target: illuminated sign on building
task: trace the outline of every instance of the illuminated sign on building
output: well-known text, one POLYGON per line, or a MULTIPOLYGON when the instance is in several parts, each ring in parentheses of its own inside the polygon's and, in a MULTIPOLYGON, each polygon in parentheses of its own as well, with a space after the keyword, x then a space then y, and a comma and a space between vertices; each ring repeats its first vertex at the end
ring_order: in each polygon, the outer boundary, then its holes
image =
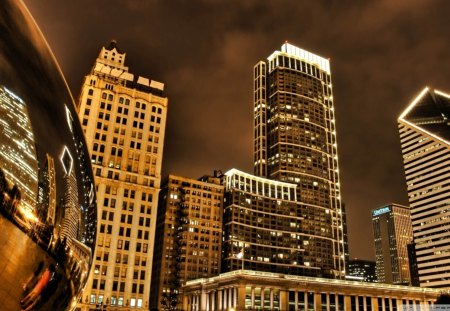
POLYGON ((391 207, 382 207, 384 208, 380 208, 376 210, 375 210, 372 212, 373 216, 378 216, 380 215, 391 211, 390 208, 391 207))

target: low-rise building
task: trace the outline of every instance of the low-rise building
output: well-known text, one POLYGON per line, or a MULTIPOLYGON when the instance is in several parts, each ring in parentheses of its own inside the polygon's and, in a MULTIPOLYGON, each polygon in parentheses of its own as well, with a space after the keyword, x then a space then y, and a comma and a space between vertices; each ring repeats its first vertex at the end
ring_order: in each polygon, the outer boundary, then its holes
POLYGON ((360 282, 289 275, 245 270, 236 270, 211 278, 188 281, 184 287, 183 296, 183 310, 189 311, 262 310, 283 310, 295 311, 300 310, 355 311, 359 310, 370 311, 430 310, 441 291, 436 289, 374 283, 364 283, 364 285, 360 282))

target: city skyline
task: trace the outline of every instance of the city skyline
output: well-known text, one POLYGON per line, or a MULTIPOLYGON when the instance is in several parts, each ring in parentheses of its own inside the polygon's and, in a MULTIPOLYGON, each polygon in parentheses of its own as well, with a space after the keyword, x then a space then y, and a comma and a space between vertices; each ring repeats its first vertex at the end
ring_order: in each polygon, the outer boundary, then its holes
POLYGON ((228 170, 233 167, 252 173, 252 84, 251 69, 255 62, 263 58, 286 40, 308 50, 332 59, 333 84, 335 100, 343 201, 347 205, 351 257, 374 258, 374 251, 370 244, 370 210, 389 202, 407 203, 399 141, 396 126, 396 119, 403 109, 426 84, 445 91, 450 88, 445 77, 449 64, 441 61, 447 50, 445 40, 448 35, 444 5, 450 5, 439 1, 428 3, 420 1, 380 2, 351 5, 310 3, 294 6, 292 1, 283 5, 254 2, 249 2, 231 7, 222 1, 217 3, 199 2, 197 6, 181 3, 168 4, 157 2, 119 2, 114 6, 104 7, 107 2, 89 3, 92 9, 83 9, 87 2, 61 3, 54 1, 26 2, 53 49, 65 73, 74 96, 78 96, 83 75, 91 66, 99 45, 105 45, 114 37, 129 55, 130 68, 139 68, 143 74, 155 74, 151 78, 166 83, 168 95, 171 99, 164 156, 164 172, 195 178, 216 169, 228 170), (295 12, 307 12, 300 19, 295 12), (436 57, 423 57, 430 54, 436 57))

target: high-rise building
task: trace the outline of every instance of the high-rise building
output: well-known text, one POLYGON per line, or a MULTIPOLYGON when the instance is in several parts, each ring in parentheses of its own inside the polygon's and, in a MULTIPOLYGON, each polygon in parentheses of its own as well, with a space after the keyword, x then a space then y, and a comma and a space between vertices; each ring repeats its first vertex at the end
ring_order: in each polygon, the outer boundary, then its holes
POLYGON ((222 273, 237 270, 249 270, 311 276, 323 275, 322 258, 317 258, 309 251, 310 247, 321 247, 324 237, 320 235, 313 235, 315 223, 304 220, 306 211, 297 200, 297 185, 263 178, 232 169, 224 174, 222 183, 225 187, 224 220, 223 229, 224 233, 222 273))
POLYGON ((167 310, 172 310, 176 307, 181 311, 182 305, 182 287, 187 281, 200 278, 206 278, 218 275, 220 271, 222 244, 222 224, 224 188, 220 183, 220 179, 216 176, 205 176, 197 180, 173 175, 169 175, 167 180, 163 183, 159 197, 157 224, 150 302, 152 309, 167 310))
POLYGON ((168 100, 164 93, 164 84, 130 73, 125 65, 125 53, 119 50, 114 41, 107 47, 103 47, 90 73, 85 77, 77 107, 80 121, 84 130, 94 172, 98 206, 98 230, 96 250, 90 275, 79 307, 84 311, 96 306, 109 306, 120 310, 126 308, 148 310, 156 223, 157 201, 160 185, 161 166, 168 100))
POLYGON ((450 237, 448 233, 450 226, 450 132, 450 95, 427 87, 418 95, 402 113, 398 119, 399 132, 411 215, 420 285, 428 287, 450 287, 450 237))
POLYGON ((61 231, 61 238, 66 240, 67 245, 72 246, 72 240, 78 240, 80 239, 81 213, 77 181, 73 168, 73 158, 68 149, 64 148, 61 159, 62 165, 65 173, 64 178, 64 213, 61 231))
POLYGON ((397 204, 390 204, 379 208, 372 210, 372 218, 376 264, 376 270, 377 282, 384 283, 397 284, 410 285, 410 275, 407 245, 412 242, 412 231, 410 213, 410 208, 397 204))
POLYGON ((28 211, 34 211, 36 207, 38 192, 38 163, 33 130, 26 103, 20 98, 5 87, 0 86, 0 167, 3 171, 7 179, 12 185, 16 185, 21 191, 21 203, 28 211))
POLYGON ((54 160, 52 156, 47 153, 45 163, 40 175, 41 175, 39 184, 38 199, 38 216, 41 222, 46 223, 52 226, 56 225, 55 224, 56 212, 56 174, 54 160))
POLYGON ((367 282, 376 282, 376 268, 375 270, 376 265, 375 261, 364 260, 356 258, 348 261, 348 270, 346 276, 346 280, 353 280, 367 282))
POLYGON ((264 61, 258 62, 254 67, 254 175, 284 182, 297 184, 297 199, 301 204, 305 238, 304 251, 312 258, 317 258, 317 266, 321 267, 322 275, 330 277, 343 277, 345 273, 345 258, 343 224, 339 176, 334 104, 329 60, 289 44, 285 42, 279 51, 275 51, 264 61), (308 241, 307 234, 312 240, 308 241))

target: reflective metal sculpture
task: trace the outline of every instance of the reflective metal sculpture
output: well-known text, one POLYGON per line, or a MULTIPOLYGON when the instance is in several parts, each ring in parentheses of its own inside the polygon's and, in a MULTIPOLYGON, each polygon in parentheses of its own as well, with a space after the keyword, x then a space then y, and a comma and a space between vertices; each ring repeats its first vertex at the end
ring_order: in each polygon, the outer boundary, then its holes
POLYGON ((96 234, 96 206, 92 172, 84 138, 70 92, 57 64, 41 33, 22 2, 15 0, 0 0, 0 196, 0 297, 2 310, 69 310, 73 308, 87 279, 93 257, 96 234))

